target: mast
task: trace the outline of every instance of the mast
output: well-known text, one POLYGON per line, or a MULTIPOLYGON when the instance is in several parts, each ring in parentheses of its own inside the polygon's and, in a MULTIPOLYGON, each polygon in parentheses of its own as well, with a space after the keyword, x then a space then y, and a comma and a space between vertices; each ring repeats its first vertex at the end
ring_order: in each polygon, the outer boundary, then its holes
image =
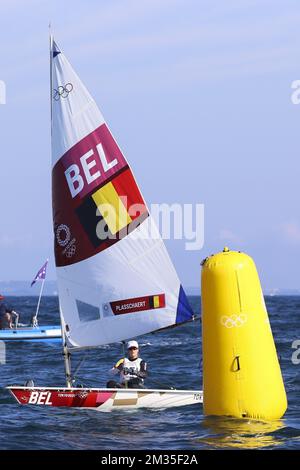
MULTIPOLYGON (((61 324, 62 334, 62 343, 64 363, 65 371, 66 387, 71 389, 72 385, 71 364, 71 354, 68 349, 67 344, 65 330, 65 325, 61 311, 61 306, 59 307, 61 324)), ((51 138, 52 140, 53 117, 53 106, 52 102, 53 92, 53 68, 52 64, 53 58, 53 37, 51 31, 51 24, 49 24, 49 34, 50 56, 50 105, 51 127, 51 138)), ((60 304, 60 299, 59 302, 60 304)))
POLYGON ((36 312, 34 317, 34 321, 37 326, 38 322, 37 324, 37 318, 39 311, 41 300, 42 295, 45 281, 45 279, 43 279, 42 282, 39 296, 36 312))
MULTIPOLYGON (((63 353, 65 369, 66 384, 67 388, 71 388, 72 386, 71 366, 71 354, 68 349, 65 342, 65 340, 64 338, 63 353)), ((63 337, 65 336, 63 331, 63 337)))
POLYGON ((49 23, 49 37, 50 57, 50 112, 51 132, 51 137, 49 138, 52 138, 52 102, 53 90, 52 92, 53 86, 53 73, 52 68, 53 48, 53 37, 51 31, 51 23, 49 23))
POLYGON ((66 331, 65 322, 64 322, 61 310, 61 305, 59 308, 61 324, 62 334, 62 343, 63 353, 65 372, 66 385, 67 389, 72 387, 72 383, 71 362, 71 354, 68 348, 67 344, 66 331))

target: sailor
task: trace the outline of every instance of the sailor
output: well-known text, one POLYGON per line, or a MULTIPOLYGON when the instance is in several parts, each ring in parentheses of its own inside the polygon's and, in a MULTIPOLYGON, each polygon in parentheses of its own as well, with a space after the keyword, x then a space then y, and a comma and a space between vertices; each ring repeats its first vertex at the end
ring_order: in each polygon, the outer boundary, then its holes
POLYGON ((127 343, 127 357, 122 359, 118 361, 110 371, 112 375, 120 374, 120 381, 119 383, 111 379, 107 384, 107 388, 144 388, 144 379, 148 376, 147 369, 147 363, 139 357, 139 346, 136 340, 132 340, 127 343))
POLYGON ((13 327, 13 319, 16 327, 19 317, 19 315, 15 312, 11 306, 4 302, 3 303, 4 298, 5 297, 0 294, 0 329, 5 329, 7 328, 12 329, 13 327))

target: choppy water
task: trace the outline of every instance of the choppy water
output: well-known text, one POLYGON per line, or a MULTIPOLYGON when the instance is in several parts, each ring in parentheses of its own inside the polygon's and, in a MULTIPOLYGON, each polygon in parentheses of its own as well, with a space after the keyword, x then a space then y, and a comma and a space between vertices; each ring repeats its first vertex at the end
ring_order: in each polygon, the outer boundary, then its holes
MULTIPOLYGON (((90 410, 63 409, 47 407, 21 406, 15 403, 6 390, 0 389, 1 424, 0 429, 0 449, 129 449, 203 449, 226 448, 277 448, 300 449, 300 365, 292 365, 292 341, 300 338, 300 297, 270 297, 266 299, 288 395, 289 407, 284 419, 273 423, 268 423, 219 418, 207 418, 202 415, 202 407, 197 405, 169 410, 142 410, 131 412, 100 413, 90 410)), ((165 388, 169 386, 187 389, 202 389, 200 323, 196 323, 141 338, 142 358, 148 361, 151 371, 147 386, 155 388, 165 388)), ((45 386, 64 385, 64 373, 60 342, 49 343, 35 342, 7 343, 7 363, 0 366, 0 386, 23 383, 30 378, 34 380, 36 385, 45 386)), ((104 386, 107 379, 107 370, 122 356, 121 345, 112 345, 90 352, 80 370, 78 381, 89 386, 104 386)), ((59 320, 58 313, 58 300, 54 297, 44 297, 40 315, 40 324, 57 324, 59 320)), ((24 320, 34 311, 37 299, 33 297, 17 297, 11 299, 16 310, 23 312, 24 320)), ((190 297, 195 312, 200 310, 200 298, 190 297)), ((85 353, 75 353, 73 359, 74 367, 85 353)))

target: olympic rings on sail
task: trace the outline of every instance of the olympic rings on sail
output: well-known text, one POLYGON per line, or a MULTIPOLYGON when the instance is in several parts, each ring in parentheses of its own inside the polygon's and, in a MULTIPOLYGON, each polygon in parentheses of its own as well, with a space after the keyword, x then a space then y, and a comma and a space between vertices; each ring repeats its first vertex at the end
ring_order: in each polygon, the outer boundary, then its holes
POLYGON ((53 95, 53 99, 57 101, 61 98, 67 98, 69 94, 73 89, 73 85, 70 83, 68 83, 64 86, 60 86, 56 89, 53 90, 54 94, 53 95))
POLYGON ((247 316, 248 315, 244 314, 237 315, 234 314, 230 316, 222 316, 221 319, 221 324, 227 328, 240 327, 244 325, 247 321, 247 316))

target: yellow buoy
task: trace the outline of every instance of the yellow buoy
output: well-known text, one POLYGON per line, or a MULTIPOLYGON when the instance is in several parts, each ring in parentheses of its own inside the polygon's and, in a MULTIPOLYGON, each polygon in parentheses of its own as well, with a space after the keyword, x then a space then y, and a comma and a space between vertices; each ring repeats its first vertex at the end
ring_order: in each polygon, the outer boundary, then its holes
POLYGON ((203 262, 202 273, 202 324, 204 415, 219 415, 269 420, 281 418, 285 412, 287 407, 286 395, 271 329, 259 279, 254 262, 248 255, 225 248, 223 252, 209 257, 203 262))

